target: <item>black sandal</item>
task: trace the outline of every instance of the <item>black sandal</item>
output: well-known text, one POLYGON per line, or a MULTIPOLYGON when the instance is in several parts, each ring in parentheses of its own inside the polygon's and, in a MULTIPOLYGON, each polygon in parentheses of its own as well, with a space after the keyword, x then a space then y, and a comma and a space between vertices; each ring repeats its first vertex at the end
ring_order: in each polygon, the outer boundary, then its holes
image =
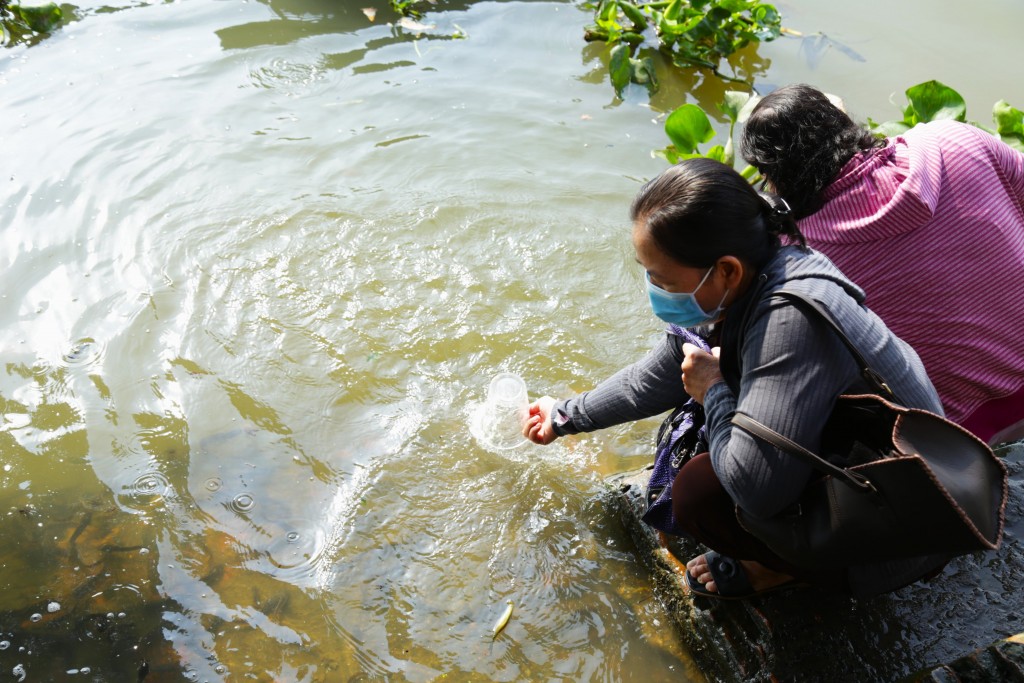
POLYGON ((807 585, 794 579, 760 591, 754 590, 747 577, 741 563, 733 558, 722 555, 715 551, 709 551, 705 556, 710 572, 718 590, 714 592, 708 590, 694 577, 687 571, 685 577, 686 585, 695 596, 727 600, 741 600, 753 598, 784 589, 807 585))

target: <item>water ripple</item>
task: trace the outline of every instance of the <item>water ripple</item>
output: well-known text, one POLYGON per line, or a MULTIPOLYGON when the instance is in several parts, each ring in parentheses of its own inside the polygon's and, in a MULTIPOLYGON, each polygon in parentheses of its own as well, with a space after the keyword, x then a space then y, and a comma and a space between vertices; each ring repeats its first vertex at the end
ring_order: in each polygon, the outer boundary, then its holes
POLYGON ((228 505, 233 511, 244 514, 250 512, 256 505, 256 500, 251 494, 243 493, 235 496, 228 505))
POLYGON ((162 503, 171 491, 170 483, 166 476, 160 472, 155 471, 145 473, 136 478, 123 492, 122 497, 126 505, 133 508, 142 510, 151 508, 162 503))
POLYGON ((83 366, 90 364, 98 360, 102 356, 103 350, 103 346, 91 338, 85 337, 73 342, 68 350, 63 354, 62 359, 66 365, 70 367, 83 366))

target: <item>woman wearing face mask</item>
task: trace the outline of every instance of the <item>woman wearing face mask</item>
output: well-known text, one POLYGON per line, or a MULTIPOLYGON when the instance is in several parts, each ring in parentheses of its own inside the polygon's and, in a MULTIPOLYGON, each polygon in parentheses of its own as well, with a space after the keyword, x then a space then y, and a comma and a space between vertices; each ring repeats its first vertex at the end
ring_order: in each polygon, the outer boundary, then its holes
POLYGON ((861 596, 890 591, 937 572, 948 558, 928 557, 825 571, 813 571, 786 563, 738 524, 735 507, 752 516, 770 518, 795 503, 814 474, 808 465, 731 425, 738 410, 811 450, 816 450, 837 396, 846 393, 871 393, 850 353, 833 331, 775 292, 792 290, 821 302, 905 405, 941 413, 942 407, 917 355, 863 305, 864 293, 823 256, 806 248, 785 204, 775 196, 759 195, 734 169, 709 159, 692 159, 668 169, 641 189, 631 206, 632 238, 637 260, 644 270, 652 309, 660 319, 683 328, 714 324, 715 348, 708 354, 670 330, 646 358, 619 371, 590 391, 559 401, 547 396, 532 404, 524 433, 532 442, 545 445, 564 435, 586 432, 662 413, 692 398, 704 406, 709 449, 685 463, 671 487, 673 517, 684 532, 712 550, 687 562, 687 581, 696 593, 712 597, 745 598, 796 583, 810 583, 861 596), (779 246, 783 235, 792 246, 779 246))

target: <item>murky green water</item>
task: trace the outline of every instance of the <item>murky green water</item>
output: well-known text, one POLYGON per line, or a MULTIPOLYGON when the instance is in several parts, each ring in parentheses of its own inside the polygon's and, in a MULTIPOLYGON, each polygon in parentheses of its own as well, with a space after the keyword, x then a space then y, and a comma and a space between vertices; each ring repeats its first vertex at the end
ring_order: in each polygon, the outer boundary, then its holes
MULTIPOLYGON (((703 76, 668 77, 653 101, 640 89, 615 102, 597 47, 580 40, 589 13, 570 2, 438 4, 415 30, 386 25, 394 16, 383 2, 186 0, 170 3, 82 4, 59 32, 37 44, 0 51, 0 171, 0 539, 0 674, 32 681, 238 680, 337 681, 697 680, 620 528, 601 505, 602 477, 646 463, 655 421, 503 456, 481 448, 467 433, 469 411, 499 370, 519 372, 534 394, 579 391, 645 351, 660 329, 646 307, 628 241, 625 210, 638 184, 664 167, 648 150, 665 145, 658 115, 689 98, 711 107, 729 86, 703 76), (491 628, 510 598, 516 609, 506 631, 492 641, 491 628)), ((739 58, 761 86, 804 80, 845 96, 859 116, 895 117, 888 95, 929 77, 943 80, 966 95, 971 116, 984 122, 999 97, 1024 107, 1014 70, 1024 51, 1012 29, 1024 21, 1024 7, 1008 0, 976 6, 918 1, 904 4, 822 2, 779 5, 790 27, 836 40, 784 39, 739 58)))

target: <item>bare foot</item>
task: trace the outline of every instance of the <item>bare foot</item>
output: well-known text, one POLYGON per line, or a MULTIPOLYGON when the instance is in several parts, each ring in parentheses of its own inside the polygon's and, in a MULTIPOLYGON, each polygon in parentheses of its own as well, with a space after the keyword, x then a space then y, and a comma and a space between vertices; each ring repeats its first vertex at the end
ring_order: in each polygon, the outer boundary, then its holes
MULTIPOLYGON (((775 571, 755 561, 740 560, 745 574, 753 589, 758 592, 773 588, 793 580, 792 576, 775 571)), ((705 555, 700 555, 687 562, 687 570, 693 578, 700 582, 708 592, 718 592, 718 588, 711 574, 705 555)))

